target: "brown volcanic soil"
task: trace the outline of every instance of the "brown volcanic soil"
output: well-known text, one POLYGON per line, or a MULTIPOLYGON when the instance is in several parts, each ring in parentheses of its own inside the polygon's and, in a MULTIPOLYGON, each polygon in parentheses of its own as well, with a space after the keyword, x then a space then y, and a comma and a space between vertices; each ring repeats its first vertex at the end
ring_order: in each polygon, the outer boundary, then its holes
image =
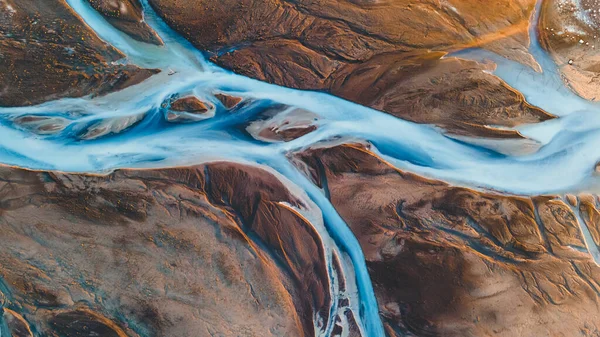
POLYGON ((205 103, 198 98, 194 96, 188 96, 186 97, 180 98, 176 100, 171 104, 170 108, 175 111, 186 112, 197 114, 207 113, 212 107, 209 103, 205 103))
POLYGON ((239 105, 242 101, 243 99, 240 97, 233 96, 225 94, 219 93, 218 93, 214 95, 223 105, 226 109, 230 110, 234 108, 239 105))
POLYGON ((5 309, 4 316, 15 336, 29 336, 26 331, 35 331, 46 336, 299 336, 313 336, 313 318, 317 310, 326 320, 330 300, 329 284, 321 241, 311 224, 290 207, 304 207, 277 178, 261 169, 228 163, 214 163, 198 167, 159 170, 119 171, 107 176, 94 176, 26 171, 4 167, 0 168, 0 265, 0 301, 5 309))
POLYGON ((223 1, 197 0, 184 2, 169 0, 150 0, 151 4, 166 21, 199 48, 213 54, 212 61, 247 76, 286 86, 303 89, 324 90, 362 104, 369 105, 403 118, 422 123, 437 123, 455 132, 502 137, 502 131, 483 129, 488 124, 508 126, 545 120, 548 116, 525 103, 523 97, 508 88, 496 77, 484 72, 488 67, 473 62, 438 60, 446 52, 474 46, 481 46, 534 67, 539 67, 527 51, 529 21, 535 1, 416 1, 412 0, 376 1, 293 1, 265 0, 223 1), (458 95, 440 95, 445 104, 439 104, 427 97, 431 92, 469 91, 476 99, 470 101, 458 95), (469 128, 461 123, 475 115, 482 115, 469 128), (402 95, 406 82, 412 82, 413 95, 402 95), (451 104, 463 107, 446 112, 445 108, 451 104), (385 102, 404 101, 402 105, 385 102), (507 105, 509 113, 501 111, 507 105))
POLYGON ((298 1, 262 0, 227 0, 223 1, 197 0, 184 2, 171 0, 150 0, 152 4, 167 21, 203 50, 214 51, 232 46, 242 48, 257 41, 289 40, 295 46, 303 45, 314 51, 342 61, 363 61, 383 51, 426 49, 443 49, 488 43, 504 37, 523 36, 523 42, 504 41, 512 47, 521 49, 527 42, 526 27, 535 2, 530 0, 512 1, 497 1, 483 4, 479 1, 416 1, 412 0, 352 1, 302 0, 298 1), (209 27, 198 34, 198 27, 209 27))
POLYGON ((93 94, 101 94, 119 90, 142 81, 158 71, 156 70, 142 69, 129 65, 110 65, 124 56, 114 48, 107 45, 96 36, 67 5, 64 0, 4 0, 0 4, 0 106, 18 106, 35 104, 64 97, 78 97, 93 94))
POLYGON ((283 105, 269 108, 261 113, 256 120, 250 122, 245 129, 254 139, 267 142, 285 142, 297 139, 318 129, 318 120, 321 117, 310 111, 283 105))
POLYGON ((538 29, 542 46, 549 51, 557 64, 565 82, 581 97, 594 101, 600 100, 600 11, 600 0, 583 0, 579 1, 563 0, 548 0, 543 2, 538 29))
MULTIPOLYGON (((406 331, 418 336, 583 336, 598 335, 599 293, 600 269, 585 250, 585 243, 575 214, 571 207, 556 196, 525 198, 471 190, 424 178, 395 169, 360 145, 344 145, 331 148, 317 148, 297 154, 295 158, 307 164, 307 175, 325 188, 333 204, 360 241, 374 285, 384 322, 389 336, 402 336, 406 331)), ((593 222, 596 229, 599 217, 595 197, 583 196, 579 198, 582 217, 593 222)))
POLYGON ((499 129, 484 127, 490 125, 515 126, 522 123, 534 123, 554 118, 542 110, 526 103, 522 94, 509 87, 500 79, 483 72, 486 68, 477 62, 453 58, 439 59, 440 53, 433 53, 408 57, 400 52, 376 56, 361 64, 351 65, 338 72, 338 80, 331 81, 331 92, 339 96, 383 111, 387 111, 396 116, 416 122, 434 124, 444 127, 452 133, 476 135, 500 138, 508 138, 519 137, 516 133, 499 129))
POLYGON ((153 29, 144 22, 142 6, 139 0, 89 0, 91 6, 101 13, 105 18, 110 23, 133 38, 140 41, 159 45, 163 44, 162 40, 153 29))

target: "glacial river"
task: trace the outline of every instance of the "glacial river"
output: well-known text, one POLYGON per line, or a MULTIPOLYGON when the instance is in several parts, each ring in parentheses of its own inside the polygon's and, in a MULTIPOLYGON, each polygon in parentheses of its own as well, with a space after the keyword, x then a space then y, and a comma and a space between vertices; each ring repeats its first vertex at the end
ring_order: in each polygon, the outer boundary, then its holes
MULTIPOLYGON (((207 62, 202 53, 173 31, 144 3, 146 21, 154 28, 165 42, 164 46, 155 46, 136 41, 118 31, 82 0, 66 0, 69 4, 102 39, 127 55, 125 62, 147 68, 161 68, 160 73, 135 86, 105 96, 62 99, 31 107, 0 108, 0 162, 25 168, 74 172, 107 172, 120 168, 154 168, 196 164, 217 160, 227 160, 261 166, 276 174, 300 197, 307 201, 307 209, 300 210, 322 235, 329 260, 333 252, 343 257, 342 268, 349 284, 348 296, 365 336, 384 336, 376 301, 361 249, 355 237, 322 192, 286 159, 286 154, 322 142, 337 140, 370 142, 375 152, 399 168, 464 186, 521 194, 565 193, 584 190, 597 191, 599 186, 593 169, 600 158, 600 118, 598 105, 582 100, 564 86, 552 61, 533 38, 531 50, 543 69, 542 73, 482 50, 465 51, 459 56, 477 59, 491 59, 499 65, 494 73, 525 95, 529 102, 561 118, 534 125, 524 125, 516 129, 539 144, 540 150, 528 155, 509 155, 494 151, 494 146, 450 138, 436 127, 411 123, 363 106, 323 93, 296 90, 269 84, 234 74, 207 62), (266 107, 282 104, 309 110, 318 115, 316 131, 286 143, 261 142, 238 130, 266 107), (163 103, 175 95, 192 94, 216 105, 214 117, 192 123, 168 123, 163 103), (25 116, 39 116, 59 126, 60 131, 41 135, 14 122, 25 116), (214 93, 225 93, 244 98, 244 102, 235 113, 228 113, 215 97, 214 93)), ((318 335, 329 336, 334 319, 325 327, 319 326, 319 319, 315 318, 318 335)), ((332 296, 334 309, 338 296, 332 296)), ((331 318, 337 313, 332 309, 331 318)))

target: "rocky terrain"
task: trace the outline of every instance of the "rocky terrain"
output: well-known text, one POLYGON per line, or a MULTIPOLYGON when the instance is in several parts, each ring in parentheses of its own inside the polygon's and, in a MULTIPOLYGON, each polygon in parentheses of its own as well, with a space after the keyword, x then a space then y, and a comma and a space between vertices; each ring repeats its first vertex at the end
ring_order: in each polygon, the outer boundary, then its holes
MULTIPOLYGON (((149 170, 121 170, 106 176, 37 172, 5 167, 0 170, 0 207, 3 250, 0 254, 4 323, 13 336, 34 336, 33 331, 50 336, 284 336, 312 336, 315 314, 326 319, 330 298, 323 243, 314 226, 294 209, 310 208, 271 173, 259 168, 224 162, 173 169, 149 170)), ((365 254, 387 336, 523 336, 597 334, 597 324, 600 269, 589 254, 582 226, 587 225, 596 245, 600 246, 598 199, 593 195, 520 197, 458 187, 396 169, 358 143, 331 147, 316 147, 296 154, 291 158, 326 195, 356 235, 365 254)), ((339 325, 340 336, 362 336, 352 325, 339 325)))
POLYGON ((96 34, 86 26, 73 10, 67 6, 65 0, 2 0, 0 4, 0 106, 17 106, 37 104, 47 101, 65 97, 79 97, 89 95, 99 95, 118 90, 143 81, 158 71, 150 69, 141 69, 135 66, 121 64, 117 62, 125 56, 117 50, 100 40, 96 34))
POLYGON ((597 101, 600 97, 600 2, 596 0, 573 1, 569 0, 550 0, 543 1, 539 25, 538 29, 542 46, 550 53, 569 87, 585 99, 597 101))
POLYGON ((91 6, 104 16, 106 20, 135 39, 144 42, 161 45, 162 41, 158 34, 144 22, 142 4, 137 0, 89 0, 91 6))
POLYGON ((2 250, 0 254, 2 303, 5 324, 14 336, 46 335, 53 336, 313 336, 313 316, 322 315, 326 324, 329 301, 329 281, 325 267, 323 245, 313 226, 294 209, 306 207, 273 175, 261 169, 229 163, 215 163, 203 166, 163 170, 119 171, 107 176, 94 176, 27 171, 5 167, 0 168, 0 218, 2 250))
POLYGON ((584 218, 598 245, 598 198, 592 195, 570 196, 566 200, 560 196, 519 197, 463 188, 398 170, 373 154, 361 144, 311 149, 295 155, 298 164, 325 192, 361 242, 375 289, 388 336, 596 336, 600 331, 597 319, 600 269, 588 253, 581 228, 584 218))
POLYGON ((324 90, 352 101, 378 109, 415 122, 438 124, 454 133, 500 137, 521 137, 488 126, 511 126, 542 121, 551 116, 526 104, 523 97, 488 72, 490 67, 478 63, 450 58, 441 60, 445 53, 476 46, 480 46, 538 69, 538 65, 528 51, 529 38, 527 32, 535 1, 504 1, 489 3, 477 1, 294 1, 264 0, 222 1, 197 0, 184 2, 165 0, 150 0, 151 4, 167 22, 200 49, 208 52, 215 63, 244 75, 277 84, 301 89, 324 90))
MULTIPOLYGON (((446 53, 476 46, 483 47, 538 69, 538 65, 527 49, 529 42, 527 31, 534 4, 532 0, 484 5, 477 1, 421 1, 344 2, 334 5, 327 2, 251 1, 190 1, 185 3, 163 0, 151 0, 151 4, 166 21, 218 64, 244 75, 281 85, 302 89, 325 90, 339 96, 415 122, 437 124, 452 133, 499 138, 521 138, 520 134, 499 128, 543 121, 552 116, 527 104, 522 96, 490 73, 490 66, 453 58, 441 59, 446 53)), ((103 44, 65 6, 64 0, 57 0, 49 13, 41 2, 27 3, 5 2, 0 32, 9 38, 2 41, 12 44, 9 53, 4 52, 3 89, 0 105, 9 106, 34 104, 61 97, 76 97, 88 94, 101 94, 140 82, 156 71, 113 64, 124 55, 103 44), (38 86, 32 75, 43 76, 42 87, 38 86), (22 42, 23 36, 36 43, 22 42)), ((143 20, 140 3, 136 0, 95 0, 89 2, 111 24, 138 40, 160 45, 161 39, 143 20)))
POLYGON ((0 336, 20 337, 249 337, 253 336, 346 337, 543 337, 600 337, 600 199, 598 195, 600 122, 592 103, 554 91, 546 73, 557 71, 571 90, 591 101, 598 99, 597 39, 600 11, 597 0, 543 0, 535 16, 536 1, 424 0, 0 0, 0 336), (470 49, 498 54, 496 62, 467 59, 470 49), (538 56, 541 45, 558 65, 538 56), (528 40, 537 27, 540 45, 528 40), (542 105, 538 96, 557 94, 542 105), (532 96, 530 85, 541 93, 532 96))

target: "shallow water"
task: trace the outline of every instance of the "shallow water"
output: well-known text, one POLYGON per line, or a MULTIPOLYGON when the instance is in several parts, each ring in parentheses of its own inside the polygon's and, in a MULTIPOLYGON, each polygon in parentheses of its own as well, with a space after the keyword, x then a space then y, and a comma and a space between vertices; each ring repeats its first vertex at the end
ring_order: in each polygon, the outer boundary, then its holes
POLYGON ((495 73, 524 94, 530 102, 562 118, 542 123, 517 127, 519 131, 541 143, 543 147, 533 154, 517 156, 506 155, 447 137, 434 127, 414 124, 368 108, 322 93, 294 90, 264 83, 225 71, 205 61, 201 53, 172 31, 148 9, 146 19, 159 33, 165 42, 165 47, 151 46, 135 41, 116 30, 86 4, 80 1, 72 0, 71 4, 100 36, 128 55, 127 61, 142 66, 159 68, 163 71, 140 84, 106 96, 94 98, 63 99, 32 107, 0 109, 0 159, 3 163, 30 168, 88 172, 106 171, 122 167, 159 167, 195 163, 214 158, 230 159, 243 158, 252 162, 258 157, 282 156, 287 152, 338 136, 370 141, 382 155, 400 168, 465 186, 480 187, 521 194, 534 194, 572 191, 596 187, 597 181, 592 172, 600 156, 600 147, 594 146, 600 139, 598 105, 583 100, 564 87, 557 74, 555 65, 535 42, 531 50, 544 69, 543 74, 480 49, 463 52, 460 56, 478 59, 491 59, 499 65, 495 73), (278 103, 304 108, 321 116, 318 131, 286 144, 273 144, 257 142, 238 132, 238 126, 261 111, 260 108, 278 103), (160 105, 174 95, 183 95, 192 93, 217 105, 216 117, 194 124, 173 124, 164 122, 165 109, 160 105), (64 130, 54 135, 41 136, 15 124, 14 119, 30 115, 65 118, 64 130), (141 114, 144 118, 141 122, 124 131, 89 141, 81 141, 87 133, 99 128, 106 132, 107 126, 141 114), (233 114, 228 113, 212 95, 216 92, 226 92, 246 98, 249 103, 233 114))
MULTIPOLYGON (((261 82, 231 73, 207 62, 200 51, 174 32, 145 4, 145 19, 159 34, 166 44, 160 47, 138 42, 116 30, 86 3, 81 0, 66 0, 100 37, 127 55, 126 62, 143 67, 160 68, 162 72, 139 84, 105 96, 58 100, 32 107, 0 108, 0 162, 26 168, 75 172, 105 172, 119 168, 147 168, 197 164, 215 160, 227 160, 261 165, 272 169, 304 198, 314 202, 316 209, 300 210, 316 224, 320 223, 327 252, 350 256, 351 263, 343 263, 346 277, 356 277, 356 288, 352 307, 366 336, 383 336, 383 330, 363 254, 356 239, 322 192, 288 162, 285 154, 325 141, 341 138, 347 141, 367 141, 374 145, 374 151, 399 168, 461 185, 520 194, 539 194, 585 190, 596 191, 600 186, 593 172, 600 155, 600 118, 598 105, 581 99, 564 86, 552 61, 534 40, 530 49, 544 70, 541 73, 483 50, 469 50, 454 55, 480 60, 489 59, 498 64, 495 74, 525 95, 529 102, 561 118, 543 123, 518 127, 519 131, 543 145, 533 154, 513 156, 450 138, 435 127, 415 124, 323 93, 295 90, 261 82), (318 114, 318 130, 288 143, 269 143, 255 140, 239 129, 267 108, 282 104, 302 108, 318 114), (192 94, 217 106, 214 118, 194 123, 179 124, 166 122, 164 102, 177 95, 192 94), (245 101, 232 112, 227 111, 213 95, 221 92, 243 97, 245 101), (49 119, 22 124, 24 117, 45 117, 49 119), (46 125, 46 131, 40 132, 39 125, 46 125)), ((332 329, 331 324, 321 330, 324 336, 332 329)))

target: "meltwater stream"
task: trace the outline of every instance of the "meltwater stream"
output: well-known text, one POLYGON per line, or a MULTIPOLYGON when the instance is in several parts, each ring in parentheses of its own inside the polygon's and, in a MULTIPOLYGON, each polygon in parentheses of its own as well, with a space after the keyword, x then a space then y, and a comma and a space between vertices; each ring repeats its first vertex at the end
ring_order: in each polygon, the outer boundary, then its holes
MULTIPOLYGON (((600 189, 594 170, 600 155, 600 112, 598 106, 581 99, 569 91, 556 75, 556 67, 535 41, 530 48, 545 72, 540 74, 513 62, 480 50, 466 51, 464 57, 492 59, 499 65, 495 73, 524 94, 530 102, 562 118, 539 124, 519 127, 519 131, 544 145, 536 153, 522 156, 504 155, 489 149, 460 142, 446 136, 436 127, 415 124, 323 93, 295 90, 265 83, 234 74, 207 62, 201 52, 169 28, 144 1, 145 20, 165 41, 165 46, 155 46, 136 41, 118 31, 82 0, 66 0, 69 4, 100 37, 127 55, 126 62, 147 68, 159 68, 161 72, 139 84, 105 96, 58 100, 32 107, 0 108, 0 162, 26 168, 75 172, 105 172, 120 168, 143 168, 188 165, 217 160, 227 160, 262 165, 271 169, 317 206, 324 229, 320 233, 330 245, 328 249, 341 256, 349 256, 351 262, 343 267, 345 276, 355 275, 356 291, 361 304, 353 307, 365 336, 384 336, 376 301, 360 247, 355 237, 320 190, 289 163, 286 154, 318 143, 335 139, 367 141, 373 144, 375 152, 399 168, 462 185, 520 194, 535 194, 600 189), (309 110, 319 116, 316 131, 286 143, 269 143, 256 140, 239 131, 240 127, 267 107, 283 104, 309 110), (176 95, 192 94, 217 106, 215 117, 193 123, 178 124, 166 122, 164 103, 176 95), (58 125, 58 131, 44 135, 36 134, 16 122, 26 116, 44 117, 58 125), (214 96, 215 93, 226 93, 244 98, 245 102, 229 114, 214 96)), ((326 336, 331 330, 331 321, 319 334, 326 336)))
POLYGON ((600 116, 597 105, 584 101, 565 88, 561 81, 548 75, 556 72, 554 64, 537 45, 532 50, 544 68, 549 68, 541 75, 514 62, 478 50, 473 52, 494 60, 499 64, 496 73, 519 91, 524 92, 529 101, 562 118, 535 125, 527 125, 517 128, 524 134, 540 142, 544 146, 534 154, 522 156, 503 155, 478 146, 472 146, 447 137, 434 127, 415 124, 326 94, 279 87, 233 74, 205 61, 202 54, 158 19, 150 9, 146 9, 146 21, 159 32, 166 45, 161 47, 135 41, 114 28, 87 4, 79 0, 70 0, 70 4, 100 36, 126 54, 128 62, 144 67, 159 68, 162 72, 139 84, 116 93, 94 98, 62 99, 32 107, 0 108, 0 161, 7 164, 31 168, 89 172, 105 171, 122 167, 156 167, 196 163, 200 160, 243 158, 253 162, 257 156, 274 157, 338 136, 370 141, 382 156, 401 168, 456 184, 521 194, 535 194, 597 188, 593 172, 600 155, 600 116), (284 104, 309 110, 320 116, 317 131, 288 143, 274 144, 251 141, 237 132, 237 126, 268 104, 284 104), (190 93, 218 106, 216 117, 194 124, 177 125, 163 121, 165 112, 160 105, 174 95, 190 93), (14 125, 19 117, 32 115, 54 118, 65 127, 62 132, 42 137, 14 125), (212 95, 216 92, 224 92, 246 98, 249 103, 234 115, 226 113, 212 95), (97 130, 104 130, 96 140, 81 141, 82 135, 98 134, 97 130), (127 118, 138 123, 126 130, 121 130, 127 118))

